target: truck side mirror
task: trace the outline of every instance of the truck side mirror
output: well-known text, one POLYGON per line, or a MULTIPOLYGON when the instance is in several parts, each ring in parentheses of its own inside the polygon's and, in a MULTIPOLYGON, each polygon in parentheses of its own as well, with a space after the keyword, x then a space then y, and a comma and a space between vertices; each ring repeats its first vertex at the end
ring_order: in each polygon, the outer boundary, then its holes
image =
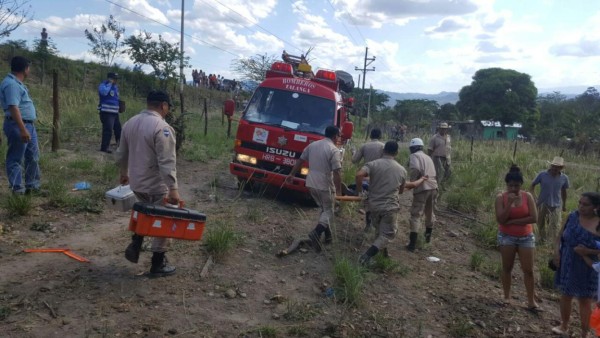
POLYGON ((352 137, 354 127, 352 122, 350 121, 344 121, 342 125, 341 134, 342 138, 345 139, 351 139, 352 137))
POLYGON ((233 116, 235 111, 235 101, 231 99, 227 99, 229 100, 225 100, 223 108, 223 114, 229 117, 233 116))

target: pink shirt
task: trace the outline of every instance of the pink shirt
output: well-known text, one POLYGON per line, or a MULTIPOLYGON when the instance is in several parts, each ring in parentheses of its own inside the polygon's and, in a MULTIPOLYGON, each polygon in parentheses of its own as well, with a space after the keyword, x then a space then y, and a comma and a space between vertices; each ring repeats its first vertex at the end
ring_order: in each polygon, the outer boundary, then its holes
MULTIPOLYGON (((532 224, 520 225, 499 225, 499 231, 507 235, 519 237, 527 236, 533 232, 532 224)), ((530 216, 530 213, 527 195, 525 192, 521 191, 521 205, 517 207, 511 207, 509 213, 509 219, 517 219, 526 217, 530 216)), ((503 205, 507 205, 507 191, 502 194, 503 201, 503 205)))

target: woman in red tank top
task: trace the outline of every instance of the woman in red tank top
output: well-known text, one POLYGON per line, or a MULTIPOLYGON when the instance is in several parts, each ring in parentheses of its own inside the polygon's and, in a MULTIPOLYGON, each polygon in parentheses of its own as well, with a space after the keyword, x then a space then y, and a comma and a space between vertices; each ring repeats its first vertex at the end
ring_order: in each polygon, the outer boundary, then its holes
POLYGON ((539 307, 535 300, 533 268, 534 264, 535 242, 532 224, 536 222, 537 216, 537 209, 533 196, 528 192, 520 190, 523 183, 523 176, 518 166, 513 165, 505 177, 506 191, 497 195, 495 203, 496 219, 499 225, 498 234, 498 244, 502 260, 502 272, 501 277, 504 294, 504 302, 508 304, 511 299, 511 289, 512 271, 517 253, 524 276, 524 282, 527 294, 528 308, 532 311, 540 311, 539 307))

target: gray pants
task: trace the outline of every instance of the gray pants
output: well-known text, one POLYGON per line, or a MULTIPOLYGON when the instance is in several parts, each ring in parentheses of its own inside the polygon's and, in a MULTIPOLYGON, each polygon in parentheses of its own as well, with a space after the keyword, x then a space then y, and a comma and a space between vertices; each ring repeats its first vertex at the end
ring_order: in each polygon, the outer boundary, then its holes
POLYGON ((421 223, 421 217, 425 214, 425 226, 428 228, 432 228, 435 221, 435 217, 434 212, 437 196, 437 190, 425 190, 413 195, 413 200, 412 205, 410 211, 410 232, 416 232, 419 230, 421 223))
MULTIPOLYGON (((134 192, 139 201, 152 204, 159 205, 163 205, 163 201, 167 194, 150 194, 146 193, 134 192)), ((170 238, 153 237, 151 249, 152 252, 166 252, 168 248, 170 242, 170 238)))
POLYGON ((445 181, 450 178, 451 174, 451 170, 449 161, 446 157, 438 156, 433 156, 432 160, 433 160, 436 172, 436 177, 439 184, 441 184, 445 181))
POLYGON ((311 188, 309 188, 311 195, 320 209, 320 211, 318 223, 323 225, 329 227, 333 219, 334 213, 334 193, 329 190, 322 190, 311 188))
POLYGON ((373 244, 376 247, 381 250, 386 247, 389 242, 395 238, 398 228, 399 210, 391 210, 389 211, 371 211, 371 215, 372 225, 377 229, 378 235, 373 244))

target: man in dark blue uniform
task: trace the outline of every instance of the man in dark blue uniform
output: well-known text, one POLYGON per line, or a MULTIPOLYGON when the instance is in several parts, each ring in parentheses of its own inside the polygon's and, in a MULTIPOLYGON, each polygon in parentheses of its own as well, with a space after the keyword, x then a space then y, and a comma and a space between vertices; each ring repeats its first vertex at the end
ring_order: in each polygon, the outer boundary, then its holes
POLYGON ((98 109, 100 114, 100 120, 102 124, 102 138, 100 151, 108 153, 112 153, 109 147, 113 132, 113 130, 117 145, 119 143, 121 134, 121 124, 119 118, 119 93, 117 83, 119 76, 117 73, 111 72, 107 74, 107 80, 103 81, 98 87, 99 101, 98 109))

